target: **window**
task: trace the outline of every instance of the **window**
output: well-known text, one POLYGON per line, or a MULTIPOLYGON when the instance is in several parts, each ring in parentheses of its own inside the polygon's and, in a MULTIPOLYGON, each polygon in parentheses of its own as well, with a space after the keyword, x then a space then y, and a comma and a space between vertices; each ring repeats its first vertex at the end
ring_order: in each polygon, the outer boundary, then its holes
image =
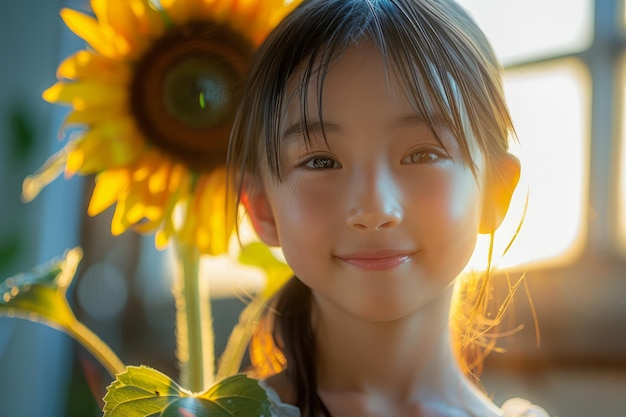
MULTIPOLYGON (((500 268, 522 265, 562 265, 570 262, 584 249, 587 227, 588 185, 591 121, 591 84, 589 72, 584 61, 576 58, 575 54, 590 48, 592 37, 592 0, 532 0, 521 2, 514 0, 460 0, 485 32, 505 68, 505 90, 520 143, 512 143, 511 151, 522 160, 522 177, 507 218, 498 233, 502 241, 496 241, 495 254, 502 253, 523 217, 523 226, 510 251, 499 264, 500 268), (525 218, 522 213, 528 200, 525 218)), ((488 237, 481 237, 471 266, 483 265, 488 245, 488 237)))

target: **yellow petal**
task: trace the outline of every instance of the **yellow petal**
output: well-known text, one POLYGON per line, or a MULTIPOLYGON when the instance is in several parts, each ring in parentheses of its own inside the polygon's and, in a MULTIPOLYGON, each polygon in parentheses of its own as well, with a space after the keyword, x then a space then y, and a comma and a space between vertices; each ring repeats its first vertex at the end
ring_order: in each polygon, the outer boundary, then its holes
POLYGON ((94 216, 100 213, 115 203, 119 197, 124 195, 130 183, 129 172, 127 169, 119 169, 115 170, 108 170, 100 174, 96 177, 94 190, 91 197, 87 211, 89 216, 94 216))
POLYGON ((61 16, 70 30, 83 39, 98 52, 103 55, 111 58, 122 57, 126 55, 130 49, 127 41, 116 33, 110 26, 103 26, 95 19, 89 16, 71 9, 65 8, 61 10, 61 16))
POLYGON ((150 176, 153 171, 165 160, 163 155, 155 149, 151 149, 146 151, 137 162, 135 168, 133 175, 133 181, 143 181, 150 176))
MULTIPOLYGON (((84 164, 85 160, 85 152, 81 148, 77 149, 74 149, 68 153, 65 171, 68 177, 72 176, 80 170, 84 164)), ((77 143, 80 145, 82 142, 77 143)))
POLYGON ((204 1, 200 3, 199 11, 199 15, 201 19, 209 19, 218 22, 223 22, 227 21, 229 17, 235 17, 237 16, 232 16, 233 0, 219 0, 217 1, 204 1))
POLYGON ((91 0, 92 8, 102 26, 109 26, 118 34, 125 39, 129 46, 128 54, 128 58, 141 56, 149 46, 153 37, 161 34, 163 29, 162 19, 150 6, 146 0, 111 1, 109 0, 91 0), (147 15, 151 12, 157 15, 147 15))
POLYGON ((224 253, 228 248, 229 238, 234 226, 234 214, 229 213, 233 207, 227 204, 226 197, 226 173, 225 169, 217 169, 209 175, 203 177, 199 183, 196 191, 197 197, 195 207, 195 211, 198 219, 197 242, 201 252, 213 255, 224 253))
POLYGON ((77 110, 100 109, 114 108, 118 106, 126 106, 128 99, 128 93, 127 89, 121 88, 113 88, 110 85, 91 82, 76 82, 68 83, 60 81, 44 91, 43 97, 47 102, 71 105, 77 110))
POLYGON ((92 9, 100 25, 105 26, 110 26, 123 36, 128 40, 134 39, 136 30, 133 17, 132 12, 127 1, 93 0, 91 0, 92 9))
POLYGON ((128 222, 133 225, 145 219, 154 220, 159 220, 162 218, 166 202, 163 195, 155 195, 150 193, 147 185, 147 181, 141 182, 133 182, 126 201, 127 211, 125 215, 128 222))
POLYGON ((145 232, 150 231, 158 227, 155 237, 155 244, 158 249, 164 249, 167 245, 170 239, 176 232, 174 221, 174 213, 181 200, 187 199, 190 190, 191 182, 191 174, 183 165, 175 165, 172 169, 169 181, 167 202, 164 209, 162 218, 157 220, 140 224, 135 228, 141 232, 145 232))
POLYGON ((82 174, 90 174, 97 173, 109 168, 114 168, 129 165, 138 158, 144 151, 144 143, 132 124, 132 120, 125 119, 111 121, 105 124, 99 125, 88 131, 77 141, 69 156, 66 171, 71 174, 78 172, 82 174))
POLYGON ((124 196, 121 196, 118 200, 112 220, 111 225, 111 231, 112 235, 116 236, 121 234, 125 231, 131 226, 126 219, 125 212, 126 214, 126 208, 125 206, 126 200, 124 196))
MULTIPOLYGON (((158 152, 152 150, 145 154, 136 162, 132 176, 132 189, 128 196, 126 204, 127 208, 126 219, 129 223, 137 223, 146 219, 153 221, 155 225, 161 221, 167 208, 172 204, 167 186, 168 177, 172 169, 168 158, 159 154, 158 152), (163 181, 163 185, 159 187, 155 191, 153 183, 155 176, 163 181)), ((139 224, 136 228, 145 231, 151 227, 151 224, 143 225, 139 224)))
POLYGON ((131 0, 130 6, 136 18, 137 25, 139 32, 152 39, 162 36, 165 31, 165 23, 161 11, 156 9, 149 0, 131 0))
POLYGON ((169 162, 160 164, 154 172, 150 176, 148 180, 148 187, 151 193, 156 194, 164 192, 168 189, 169 178, 171 174, 172 170, 172 166, 169 162))
POLYGON ((124 202, 124 224, 128 225, 128 227, 132 226, 144 217, 145 205, 144 203, 147 197, 147 193, 145 183, 132 181, 128 193, 124 202))
POLYGON ((173 222, 166 216, 162 226, 162 227, 158 229, 155 235, 155 245, 158 250, 162 250, 166 248, 171 238, 175 232, 173 222))
POLYGON ((112 84, 118 86, 123 86, 129 83, 132 71, 130 67, 126 64, 86 50, 81 50, 64 60, 59 66, 57 70, 57 77, 60 79, 85 80, 93 81, 99 84, 112 84))
POLYGON ((193 0, 161 0, 160 3, 170 20, 177 25, 181 25, 187 22, 197 15, 199 8, 199 1, 193 0))
POLYGON ((63 123, 63 127, 75 125, 83 125, 90 126, 103 123, 123 117, 128 113, 126 108, 121 107, 119 108, 95 109, 77 110, 71 111, 66 117, 63 123))

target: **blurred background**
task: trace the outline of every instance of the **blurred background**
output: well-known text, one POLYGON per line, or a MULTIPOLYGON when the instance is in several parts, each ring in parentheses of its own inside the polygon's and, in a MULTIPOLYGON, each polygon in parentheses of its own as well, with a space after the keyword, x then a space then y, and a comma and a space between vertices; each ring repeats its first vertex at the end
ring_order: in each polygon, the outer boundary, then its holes
MULTIPOLYGON (((501 234, 512 236, 528 201, 523 228, 506 257, 501 260, 494 298, 503 298, 507 292, 506 278, 524 276, 528 289, 520 287, 505 322, 514 332, 498 341, 503 351, 491 354, 486 361, 482 383, 498 405, 512 396, 521 396, 541 405, 554 417, 626 416, 626 180, 626 9, 624 0, 462 0, 489 37, 506 70, 505 84, 519 139, 512 149, 523 162, 522 181, 501 234)), ((148 364, 176 378, 174 302, 171 293, 172 266, 167 252, 156 252, 152 238, 129 233, 114 238, 109 234, 111 210, 92 219, 85 214, 93 179, 89 178, 58 179, 30 204, 20 202, 21 182, 65 143, 57 133, 67 109, 44 102, 40 94, 55 82, 55 71, 61 60, 84 46, 84 42, 66 29, 58 14, 62 6, 87 11, 88 0, 1 0, 0 27, 0 278, 8 277, 60 255, 68 248, 81 245, 86 253, 69 296, 80 319, 110 345, 127 364, 148 364)), ((109 375, 69 337, 39 324, 0 317, 0 416, 98 416, 109 375)), ((252 285, 244 272, 230 271, 209 277, 216 325, 216 349, 219 354, 243 304, 238 294, 252 285)), ((484 258, 484 249, 476 252, 476 263, 484 258)))

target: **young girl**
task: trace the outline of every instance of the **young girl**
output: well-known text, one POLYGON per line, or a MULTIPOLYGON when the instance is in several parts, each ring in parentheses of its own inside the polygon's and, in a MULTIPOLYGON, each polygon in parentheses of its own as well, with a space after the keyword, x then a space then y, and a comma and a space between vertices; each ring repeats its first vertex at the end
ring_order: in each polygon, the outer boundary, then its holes
POLYGON ((469 358, 456 347, 477 329, 469 322, 460 336, 451 323, 459 310, 450 306, 456 279, 472 255, 478 233, 493 233, 505 215, 519 175, 519 163, 506 149, 513 129, 502 91, 500 68, 484 36, 464 10, 450 0, 306 0, 276 28, 258 52, 233 131, 228 162, 256 232, 267 245, 280 246, 295 275, 278 296, 265 321, 285 368, 262 382, 274 404, 275 417, 433 416, 547 416, 543 410, 522 400, 512 400, 499 409, 469 380, 469 358))

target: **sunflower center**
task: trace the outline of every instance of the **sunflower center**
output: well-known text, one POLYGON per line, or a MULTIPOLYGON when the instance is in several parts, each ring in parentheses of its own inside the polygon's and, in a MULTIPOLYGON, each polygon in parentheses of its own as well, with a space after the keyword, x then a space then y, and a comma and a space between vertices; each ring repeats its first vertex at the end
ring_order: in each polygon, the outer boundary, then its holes
POLYGON ((251 43, 228 27, 210 22, 193 22, 184 26, 172 29, 154 44, 137 65, 131 89, 131 109, 148 142, 196 171, 208 170, 225 163, 228 139, 240 91, 253 50, 251 43))

